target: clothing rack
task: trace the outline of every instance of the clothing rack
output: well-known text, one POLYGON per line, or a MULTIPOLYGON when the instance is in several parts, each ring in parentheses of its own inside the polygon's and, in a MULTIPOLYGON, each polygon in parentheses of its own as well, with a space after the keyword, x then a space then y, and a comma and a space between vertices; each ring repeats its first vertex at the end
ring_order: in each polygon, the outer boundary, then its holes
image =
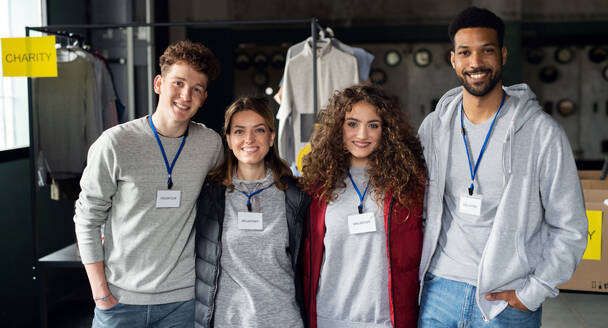
POLYGON ((63 31, 57 30, 59 31, 45 31, 44 33, 53 35, 58 36, 69 41, 73 41, 72 45, 76 45, 81 46, 85 51, 88 46, 88 44, 86 38, 79 34, 71 32, 63 31))
MULTIPOLYGON (((253 20, 235 21, 231 20, 217 21, 164 23, 140 23, 136 22, 121 24, 90 24, 56 25, 33 27, 25 27, 26 37, 30 37, 30 32, 33 31, 65 37, 70 39, 74 39, 83 44, 86 39, 70 31, 77 29, 89 30, 100 29, 123 29, 145 27, 155 28, 160 27, 187 27, 216 28, 236 26, 292 25, 309 24, 312 39, 313 83, 313 103, 316 112, 317 104, 317 60, 316 45, 319 34, 323 29, 316 18, 308 19, 268 20, 253 20)), ((47 310, 45 288, 45 272, 47 268, 69 267, 74 268, 83 267, 75 255, 76 248, 74 244, 40 258, 40 246, 39 239, 36 178, 36 156, 34 146, 37 142, 34 138, 34 117, 32 102, 32 80, 28 77, 28 101, 30 144, 29 150, 30 160, 30 182, 31 214, 34 260, 32 264, 33 274, 33 280, 39 283, 40 327, 47 328, 47 310)), ((122 64, 124 59, 115 59, 122 64)))

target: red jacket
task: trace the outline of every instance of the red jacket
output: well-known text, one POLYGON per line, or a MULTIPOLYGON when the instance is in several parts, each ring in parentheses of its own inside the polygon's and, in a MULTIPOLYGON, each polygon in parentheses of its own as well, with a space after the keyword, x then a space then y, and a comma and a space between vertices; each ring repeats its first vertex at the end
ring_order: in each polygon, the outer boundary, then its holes
MULTIPOLYGON (((417 327, 419 282, 418 275, 422 246, 422 206, 424 191, 423 189, 410 208, 405 208, 392 198, 392 194, 389 190, 385 195, 384 208, 384 223, 387 245, 387 255, 389 264, 387 275, 389 290, 391 320, 394 328, 417 327)), ((304 301, 310 328, 317 328, 316 298, 321 267, 324 250, 325 220, 326 203, 314 196, 310 208, 310 215, 306 233, 303 253, 304 301)))

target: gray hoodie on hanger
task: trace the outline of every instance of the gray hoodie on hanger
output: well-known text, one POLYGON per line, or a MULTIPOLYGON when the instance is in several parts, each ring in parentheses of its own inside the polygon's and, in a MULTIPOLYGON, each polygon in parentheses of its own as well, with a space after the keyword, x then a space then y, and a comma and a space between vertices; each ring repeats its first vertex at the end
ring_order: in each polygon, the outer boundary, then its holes
MULTIPOLYGON (((477 278, 476 302, 485 319, 491 320, 503 311, 508 304, 504 301, 489 301, 484 298, 487 293, 509 290, 515 290, 518 298, 530 310, 537 310, 547 297, 555 297, 559 293, 556 286, 568 281, 579 262, 586 247, 588 226, 580 182, 573 156, 567 137, 559 124, 542 111, 534 94, 525 83, 503 88, 514 103, 514 112, 505 136, 494 136, 502 138, 502 166, 498 171, 502 172, 503 189, 491 230, 479 263, 477 278)), ((424 211, 425 229, 420 270, 421 292, 425 275, 437 246, 442 227, 443 201, 452 123, 457 118, 462 98, 462 87, 457 87, 447 92, 440 100, 435 111, 426 117, 419 130, 428 172, 424 211)))

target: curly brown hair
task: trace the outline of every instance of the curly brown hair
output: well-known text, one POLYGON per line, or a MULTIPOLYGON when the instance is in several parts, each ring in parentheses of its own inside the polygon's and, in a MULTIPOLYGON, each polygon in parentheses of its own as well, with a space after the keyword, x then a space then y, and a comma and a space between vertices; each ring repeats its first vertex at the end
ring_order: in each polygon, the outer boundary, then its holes
POLYGON ((162 76, 165 76, 171 66, 178 62, 183 62, 194 68, 197 72, 205 74, 209 81, 214 80, 219 76, 220 70, 219 61, 211 51, 211 50, 199 43, 192 42, 188 40, 183 40, 170 45, 164 52, 159 61, 162 76))
POLYGON ((347 176, 351 157, 343 142, 343 128, 346 112, 350 112, 354 103, 365 102, 374 106, 382 120, 382 128, 381 139, 376 150, 369 155, 369 169, 370 183, 377 196, 378 202, 383 201, 385 191, 391 190, 395 199, 403 206, 410 206, 413 197, 417 200, 426 183, 425 166, 421 145, 406 116, 384 90, 379 87, 370 85, 357 85, 334 93, 326 108, 318 113, 318 121, 311 139, 311 151, 303 160, 303 184, 306 191, 326 202, 334 201, 337 196, 335 190, 346 186, 344 182, 347 176))
MULTIPOLYGON (((276 132, 274 116, 267 103, 263 99, 250 97, 241 97, 233 102, 228 108, 225 113, 224 127, 223 128, 224 136, 231 133, 230 129, 233 116, 238 112, 250 110, 255 112, 263 118, 270 132, 276 132)), ((224 184, 231 192, 234 188, 232 180, 238 165, 238 160, 232 151, 227 147, 225 147, 224 162, 219 166, 208 173, 208 179, 213 182, 219 184, 224 184)), ((273 174, 273 179, 276 186, 281 190, 286 190, 288 186, 280 182, 280 178, 284 176, 292 177, 292 173, 289 167, 278 155, 277 147, 272 146, 264 157, 264 161, 266 168, 270 168, 273 174)))

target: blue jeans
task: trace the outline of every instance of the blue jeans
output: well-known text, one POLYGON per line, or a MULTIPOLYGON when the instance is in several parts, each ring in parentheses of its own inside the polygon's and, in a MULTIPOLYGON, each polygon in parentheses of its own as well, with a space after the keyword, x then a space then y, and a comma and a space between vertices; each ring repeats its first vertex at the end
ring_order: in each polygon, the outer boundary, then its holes
POLYGON ((485 322, 475 300, 476 287, 469 284, 438 277, 430 273, 425 274, 421 300, 418 327, 423 328, 474 328, 478 327, 489 328, 517 327, 522 328, 537 328, 541 326, 542 312, 540 308, 533 312, 521 310, 507 306, 503 312, 489 322, 485 322))
POLYGON ((164 328, 173 327, 178 328, 187 327, 191 328, 194 327, 194 300, 154 305, 131 305, 119 303, 112 307, 105 310, 95 307, 92 327, 95 328, 154 328, 164 328))

